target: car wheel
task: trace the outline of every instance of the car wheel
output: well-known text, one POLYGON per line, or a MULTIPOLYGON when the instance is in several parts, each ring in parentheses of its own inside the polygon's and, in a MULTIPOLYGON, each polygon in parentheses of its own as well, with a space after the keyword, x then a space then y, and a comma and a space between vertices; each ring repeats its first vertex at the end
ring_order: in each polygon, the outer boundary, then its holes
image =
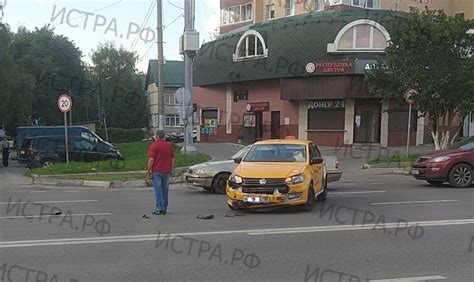
POLYGON ((303 206, 303 210, 306 211, 310 211, 313 209, 315 200, 315 195, 313 187, 313 183, 311 182, 308 188, 308 192, 307 199, 306 203, 303 206))
POLYGON ((461 188, 466 188, 470 186, 472 182, 473 179, 472 174, 472 167, 468 164, 461 163, 454 166, 450 172, 449 177, 449 182, 452 187, 461 188))
POLYGON ((434 186, 438 187, 443 186, 441 185, 445 182, 443 181, 439 181, 427 180, 428 183, 434 186))
POLYGON ((212 187, 215 193, 224 194, 226 193, 227 181, 230 175, 229 173, 220 173, 214 177, 212 184, 212 187))
POLYGON ((46 160, 42 160, 41 164, 43 168, 47 168, 52 166, 55 165, 55 161, 50 159, 44 159, 46 160))
POLYGON ((327 177, 324 181, 323 192, 317 196, 317 201, 322 201, 320 202, 326 201, 327 197, 327 177))

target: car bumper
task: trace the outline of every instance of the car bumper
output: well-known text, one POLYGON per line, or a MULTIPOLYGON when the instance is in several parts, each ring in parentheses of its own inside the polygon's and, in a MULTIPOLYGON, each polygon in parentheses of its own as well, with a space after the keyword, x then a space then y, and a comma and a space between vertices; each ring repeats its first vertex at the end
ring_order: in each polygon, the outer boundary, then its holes
POLYGON ((342 171, 328 171, 327 173, 327 177, 328 183, 331 182, 335 182, 340 180, 342 176, 342 171))
POLYGON ((412 169, 412 174, 416 179, 421 180, 446 181, 447 177, 447 167, 441 166, 434 167, 420 166, 413 166, 412 169))
POLYGON ((210 188, 212 185, 213 176, 207 175, 200 175, 185 173, 184 175, 186 182, 189 186, 202 187, 210 188))
POLYGON ((257 193, 249 193, 239 192, 238 189, 227 186, 226 192, 227 196, 227 204, 234 209, 252 209, 276 207, 287 206, 294 206, 306 204, 307 198, 307 185, 299 184, 290 186, 288 193, 282 193, 277 195, 273 194, 257 193))

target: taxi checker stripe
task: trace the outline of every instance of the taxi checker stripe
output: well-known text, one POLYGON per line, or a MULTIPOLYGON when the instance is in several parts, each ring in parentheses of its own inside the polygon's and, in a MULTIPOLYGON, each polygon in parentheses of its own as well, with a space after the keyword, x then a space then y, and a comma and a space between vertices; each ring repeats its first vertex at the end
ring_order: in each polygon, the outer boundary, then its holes
MULTIPOLYGON (((162 234, 159 238, 166 239, 179 238, 179 236, 194 236, 234 234, 263 235, 297 233, 317 232, 336 231, 360 230, 375 229, 382 229, 384 226, 376 227, 373 224, 369 225, 348 225, 326 226, 303 227, 289 228, 263 229, 218 231, 186 233, 178 233, 162 234)), ((37 246, 69 245, 80 244, 106 243, 125 242, 154 241, 158 239, 157 234, 149 235, 136 235, 120 236, 94 237, 54 239, 33 240, 15 241, 8 241, 0 242, 0 248, 30 247, 37 246)), ((462 219, 460 220, 423 221, 407 222, 408 226, 417 224, 422 227, 439 226, 474 224, 474 219, 462 219)), ((397 223, 385 223, 384 228, 396 228, 397 223)))

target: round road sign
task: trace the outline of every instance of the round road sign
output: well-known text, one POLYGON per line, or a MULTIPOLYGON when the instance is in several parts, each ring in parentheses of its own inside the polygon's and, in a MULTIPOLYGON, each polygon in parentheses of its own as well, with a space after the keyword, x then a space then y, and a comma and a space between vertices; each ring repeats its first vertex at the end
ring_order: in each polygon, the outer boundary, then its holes
POLYGON ((414 89, 409 89, 405 92, 404 96, 405 100, 408 104, 413 105, 415 103, 414 96, 418 95, 418 91, 414 89))
POLYGON ((61 112, 66 113, 70 111, 72 107, 72 101, 71 97, 65 94, 63 94, 59 96, 58 101, 58 108, 61 112))

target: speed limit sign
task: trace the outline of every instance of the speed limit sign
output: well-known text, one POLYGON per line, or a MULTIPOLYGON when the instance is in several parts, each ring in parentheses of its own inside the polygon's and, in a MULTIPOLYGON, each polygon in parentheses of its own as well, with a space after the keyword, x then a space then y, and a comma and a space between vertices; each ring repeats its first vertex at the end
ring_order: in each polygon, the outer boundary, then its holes
POLYGON ((72 107, 72 101, 71 97, 65 94, 63 94, 59 96, 58 101, 58 108, 61 112, 66 113, 70 111, 72 107))
POLYGON ((413 105, 415 102, 414 98, 417 94, 418 96, 418 91, 415 89, 410 88, 410 89, 407 90, 404 95, 405 100, 409 105, 413 105))

